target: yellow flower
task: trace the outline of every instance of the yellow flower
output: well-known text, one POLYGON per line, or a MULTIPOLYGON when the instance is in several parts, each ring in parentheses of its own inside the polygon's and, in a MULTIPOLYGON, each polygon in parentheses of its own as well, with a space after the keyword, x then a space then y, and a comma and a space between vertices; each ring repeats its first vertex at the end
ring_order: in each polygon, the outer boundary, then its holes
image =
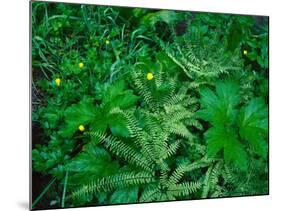
POLYGON ((61 79, 60 78, 56 78, 55 81, 56 85, 59 86, 60 86, 61 82, 61 79))
POLYGON ((151 73, 147 73, 147 80, 152 80, 153 78, 153 74, 151 73))
POLYGON ((111 42, 108 40, 106 40, 105 43, 107 45, 111 42))
POLYGON ((84 66, 83 62, 80 62, 79 65, 80 68, 82 69, 84 66))
POLYGON ((248 54, 247 50, 243 50, 243 54, 246 55, 248 54))
POLYGON ((79 129, 82 133, 85 129, 84 125, 80 125, 79 128, 79 129))

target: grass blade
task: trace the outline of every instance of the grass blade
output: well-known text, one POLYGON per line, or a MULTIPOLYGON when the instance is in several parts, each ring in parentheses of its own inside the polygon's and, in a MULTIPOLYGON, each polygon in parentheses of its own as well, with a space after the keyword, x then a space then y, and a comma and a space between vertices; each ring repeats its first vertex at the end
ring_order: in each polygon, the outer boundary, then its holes
POLYGON ((61 207, 64 208, 65 206, 65 199, 66 191, 68 176, 68 171, 67 171, 65 176, 64 185, 62 197, 61 207))
POLYGON ((56 178, 53 178, 49 183, 40 194, 33 203, 32 205, 32 209, 33 209, 35 205, 39 202, 49 189, 56 180, 56 178))

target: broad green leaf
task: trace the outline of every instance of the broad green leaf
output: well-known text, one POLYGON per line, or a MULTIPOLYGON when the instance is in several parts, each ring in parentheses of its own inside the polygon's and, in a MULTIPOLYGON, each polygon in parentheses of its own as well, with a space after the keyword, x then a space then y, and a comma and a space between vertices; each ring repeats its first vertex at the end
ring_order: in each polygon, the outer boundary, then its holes
POLYGON ((224 149, 224 158, 227 163, 229 163, 233 162, 236 166, 237 167, 242 170, 247 170, 248 164, 248 157, 246 152, 242 144, 235 138, 234 134, 231 135, 233 136, 229 136, 229 139, 225 142, 224 149))
POLYGON ((237 115, 238 111, 236 107, 238 106, 240 100, 239 93, 239 86, 235 82, 229 81, 224 82, 217 82, 215 92, 207 88, 205 88, 200 91, 201 97, 201 108, 198 112, 199 117, 205 120, 210 122, 212 126, 207 131, 205 135, 207 142, 207 152, 208 156, 212 157, 217 156, 220 151, 223 155, 225 162, 229 163, 233 163, 242 170, 246 170, 248 161, 247 154, 243 145, 240 141, 238 136, 237 123, 237 115))
POLYGON ((121 108, 121 109, 130 107, 130 106, 134 105, 139 98, 139 97, 133 94, 132 90, 125 89, 125 82, 122 80, 121 80, 105 88, 107 89, 104 91, 102 99, 104 104, 108 107, 109 107, 109 111, 112 108, 117 107, 121 108))
POLYGON ((144 16, 142 20, 142 24, 146 25, 147 26, 154 26, 157 22, 162 21, 168 24, 170 24, 177 20, 177 16, 175 12, 174 11, 162 10, 162 11, 151 13, 148 14, 144 16))
POLYGON ((256 98, 252 100, 251 100, 247 106, 243 109, 240 111, 239 120, 239 133, 242 139, 248 141, 251 146, 255 151, 256 153, 265 158, 267 155, 267 144, 265 138, 267 137, 268 129, 268 110, 263 101, 261 98, 256 98))
POLYGON ((133 94, 131 90, 127 90, 121 94, 116 96, 110 103, 112 106, 113 107, 118 107, 122 109, 124 109, 133 106, 139 98, 138 96, 134 95, 133 94))
POLYGON ((129 203, 133 203, 137 202, 138 198, 138 187, 127 187, 129 188, 118 189, 115 191, 114 192, 110 198, 110 203, 113 204, 129 203))
POLYGON ((65 121, 66 124, 61 133, 62 136, 67 137, 72 136, 78 129, 79 125, 83 124, 83 125, 87 124, 94 119, 96 111, 96 109, 94 105, 93 104, 92 99, 88 98, 85 98, 82 100, 77 104, 75 104, 66 109, 65 113, 64 111, 65 121))
POLYGON ((83 147, 83 151, 74 158, 67 164, 66 168, 70 174, 70 182, 72 185, 79 184, 106 176, 111 175, 117 172, 119 168, 119 164, 115 161, 112 161, 109 153, 103 149, 94 145, 93 143, 89 143, 83 147))
POLYGON ((213 157, 223 150, 223 153, 225 162, 229 163, 233 162, 237 167, 243 170, 246 170, 248 161, 247 160, 247 155, 245 150, 243 146, 239 141, 238 139, 238 135, 234 129, 230 127, 226 128, 221 125, 220 126, 216 126, 209 129, 206 133, 207 143, 207 152, 208 156, 213 157))
POLYGON ((108 123, 111 131, 113 135, 117 136, 128 137, 129 137, 130 134, 128 129, 127 126, 127 122, 122 116, 115 114, 111 115, 110 115, 108 119, 108 123))
POLYGON ((123 92, 124 88, 125 88, 125 84, 123 80, 120 80, 114 83, 115 84, 110 84, 110 85, 105 87, 105 89, 102 94, 103 94, 102 99, 103 103, 107 103, 109 102, 123 92))
POLYGON ((239 86, 235 82, 229 81, 224 82, 217 82, 216 87, 216 93, 208 88, 204 88, 200 90, 201 99, 200 100, 202 108, 196 113, 200 116, 199 117, 207 121, 211 122, 212 125, 231 124, 235 121, 235 117, 237 112, 236 107, 238 104, 240 99, 239 94, 239 86))
POLYGON ((226 136, 222 136, 224 135, 224 128, 220 127, 211 127, 205 134, 205 136, 207 140, 207 152, 208 156, 212 157, 215 156, 218 152, 224 148, 224 144, 226 136))

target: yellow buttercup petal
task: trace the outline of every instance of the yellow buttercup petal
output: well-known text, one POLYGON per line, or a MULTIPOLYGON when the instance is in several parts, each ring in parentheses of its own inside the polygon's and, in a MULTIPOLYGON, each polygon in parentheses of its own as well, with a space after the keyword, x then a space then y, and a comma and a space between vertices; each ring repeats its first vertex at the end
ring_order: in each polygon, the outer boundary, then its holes
POLYGON ((85 129, 84 125, 80 125, 78 129, 79 129, 82 133, 85 129))
POLYGON ((154 76, 153 75, 152 73, 147 73, 147 80, 152 80, 154 76))
POLYGON ((56 78, 55 81, 56 85, 59 86, 60 86, 61 82, 61 79, 60 78, 56 78))
POLYGON ((80 62, 79 65, 80 68, 82 69, 84 67, 84 63, 80 62))

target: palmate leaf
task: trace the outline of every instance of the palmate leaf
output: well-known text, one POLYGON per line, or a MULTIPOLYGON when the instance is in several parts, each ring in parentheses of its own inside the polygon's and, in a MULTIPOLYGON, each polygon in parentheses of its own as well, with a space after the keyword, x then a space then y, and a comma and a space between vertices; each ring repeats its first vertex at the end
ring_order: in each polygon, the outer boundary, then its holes
POLYGON ((207 142, 207 152, 210 157, 216 156, 219 152, 223 151, 223 155, 225 162, 229 163, 232 162, 239 168, 246 171, 248 164, 248 154, 246 149, 252 148, 256 153, 264 158, 267 156, 267 149, 268 147, 265 139, 268 129, 268 111, 262 99, 258 98, 253 99, 238 112, 237 106, 239 103, 239 87, 233 82, 228 81, 226 82, 218 82, 216 86, 216 93, 215 93, 209 89, 205 89, 201 90, 201 99, 202 107, 198 113, 199 116, 203 119, 210 122, 212 126, 208 130, 205 134, 207 142))
MULTIPOLYGON (((83 150, 66 165, 66 169, 69 173, 68 188, 70 192, 75 190, 82 185, 87 184, 94 180, 98 180, 111 175, 118 173, 119 169, 119 165, 117 161, 113 161, 110 155, 107 151, 102 148, 98 147, 92 142, 88 143, 89 144, 84 145, 83 150)), ((93 194, 89 195, 82 195, 78 198, 72 201, 76 205, 81 205, 92 200, 94 195, 97 197, 100 202, 104 202, 106 195, 105 191, 93 194)))
POLYGON ((138 96, 134 95, 132 90, 126 89, 125 88, 125 82, 122 80, 120 80, 109 86, 105 88, 104 94, 103 92, 102 95, 102 103, 107 107, 111 108, 112 107, 120 107, 118 108, 124 109, 134 105, 139 98, 138 96))
POLYGON ((119 166, 117 162, 116 161, 112 161, 110 155, 107 151, 102 148, 96 146, 92 143, 91 142, 83 147, 83 151, 74 158, 72 160, 69 164, 65 165, 70 174, 71 173, 75 173, 82 174, 89 173, 90 175, 98 177, 105 176, 109 175, 113 173, 116 173, 119 168, 119 166))
POLYGON ((235 108, 238 104, 240 99, 239 96, 239 88, 238 84, 232 81, 228 81, 226 82, 217 82, 216 87, 216 94, 208 88, 204 88, 200 90, 201 99, 200 100, 202 107, 197 113, 203 120, 209 121, 212 125, 227 124, 232 123, 235 119, 237 112, 235 108))
POLYGON ((264 103, 264 101, 260 98, 255 98, 249 102, 249 104, 240 111, 239 120, 239 133, 242 139, 247 140, 252 147, 256 153, 265 158, 267 155, 267 150, 268 146, 265 139, 267 135, 268 131, 268 110, 264 103))
POLYGON ((108 123, 111 131, 113 135, 117 136, 128 137, 129 137, 130 133, 128 128, 127 121, 126 122, 125 118, 118 114, 112 114, 108 116, 108 123))
MULTIPOLYGON (((107 123, 112 133, 112 134, 116 136, 129 137, 129 132, 127 123, 124 118, 120 114, 112 112, 115 108, 125 109, 135 105, 135 104, 139 98, 138 96, 134 95, 132 90, 125 89, 125 84, 123 80, 120 80, 108 87, 106 89, 102 95, 102 98, 101 113, 105 116, 100 118, 101 122, 102 121, 107 123)), ((105 132, 103 131, 98 131, 101 132, 105 132)))
POLYGON ((93 99, 89 98, 83 98, 79 103, 71 105, 64 113, 65 119, 65 126, 60 132, 63 137, 71 137, 78 129, 79 125, 83 124, 84 125, 89 124, 88 129, 98 132, 103 132, 109 127, 111 131, 114 135, 119 136, 128 137, 129 134, 125 120, 120 115, 116 114, 110 114, 111 110, 115 108, 125 109, 130 107, 134 105, 139 98, 138 96, 134 95, 132 90, 125 89, 125 83, 121 80, 111 85, 103 87, 101 96, 96 97, 101 100, 102 100, 101 105, 95 107, 93 99))
POLYGON ((86 124, 93 120, 96 114, 97 109, 95 107, 91 98, 84 98, 77 104, 75 104, 66 109, 64 113, 66 126, 60 131, 61 135, 64 137, 68 137, 72 136, 81 124, 86 124))
POLYGON ((205 135, 207 142, 207 153, 209 157, 215 157, 219 152, 223 152, 223 155, 225 162, 229 163, 233 162, 237 167, 243 170, 246 170, 248 163, 247 154, 243 145, 239 140, 237 128, 237 114, 238 112, 236 107, 239 103, 239 86, 235 82, 229 81, 224 82, 217 82, 216 87, 216 93, 207 88, 200 90, 202 108, 198 112, 199 117, 211 123, 212 127, 208 129, 205 135))
POLYGON ((205 134, 205 136, 207 140, 207 152, 208 156, 212 157, 222 150, 223 152, 225 162, 229 163, 232 162, 239 168, 245 170, 246 170, 247 166, 247 154, 242 144, 239 142, 237 133, 234 129, 230 128, 226 128, 221 125, 216 125, 216 127, 213 127, 208 130, 205 134))

